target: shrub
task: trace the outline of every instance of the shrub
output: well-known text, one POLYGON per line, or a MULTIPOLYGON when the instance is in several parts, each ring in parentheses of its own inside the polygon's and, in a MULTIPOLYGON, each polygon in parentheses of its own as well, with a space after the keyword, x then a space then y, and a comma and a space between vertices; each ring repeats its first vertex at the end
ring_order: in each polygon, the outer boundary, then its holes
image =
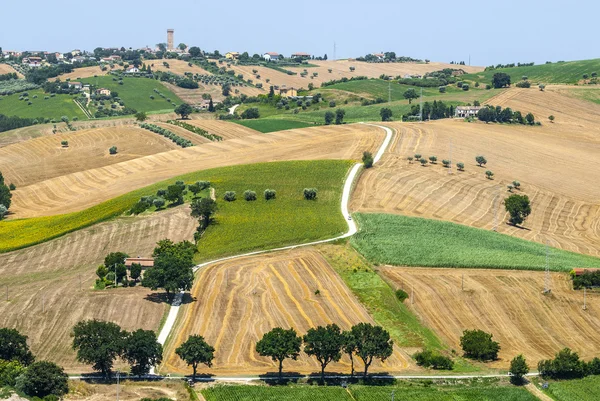
POLYGON ((241 114, 242 119, 255 119, 260 117, 260 114, 258 108, 250 108, 246 110, 241 114))
POLYGON ((415 160, 420 160, 421 158, 421 154, 418 154, 418 153, 414 155, 415 160))
POLYGON ((404 300, 408 299, 408 295, 404 290, 400 289, 397 289, 395 293, 397 298, 400 302, 404 302, 404 300))
POLYGON ((422 158, 418 160, 420 161, 418 162, 420 162, 422 166, 424 166, 428 163, 426 159, 422 158))
POLYGON ((371 152, 364 152, 363 154, 362 161, 364 165, 365 168, 371 168, 373 165, 374 160, 371 152))
POLYGON ((13 191, 16 190, 16 185, 14 183, 10 183, 9 186, 9 190, 13 191))
POLYGON ((515 180, 515 181, 512 182, 513 187, 516 189, 520 189, 520 184, 521 186, 520 182, 515 180))
POLYGON ((272 189, 267 189, 264 192, 264 196, 266 201, 271 200, 276 198, 276 191, 272 189))
POLYGON ((236 192, 232 191, 226 191, 224 195, 224 200, 230 202, 235 201, 236 199, 236 192))
POLYGON ((333 108, 336 107, 336 102, 334 101, 330 101, 329 103, 329 107, 333 108))
POLYGON ((6 206, 2 204, 0 204, 0 220, 2 220, 5 216, 7 214, 8 210, 6 206))
POLYGON ((411 156, 407 157, 407 159, 408 160, 410 164, 412 164, 413 158, 414 157, 411 156))
POLYGON ((496 360, 500 347, 499 343, 492 340, 492 334, 486 333, 481 330, 465 330, 462 337, 460 339, 460 343, 464 353, 465 357, 483 361, 492 360, 496 360))
POLYGON ((164 198, 160 198, 160 197, 153 200, 153 204, 156 208, 157 210, 160 209, 164 206, 166 202, 164 198))
POLYGON ((112 146, 109 150, 109 152, 112 156, 113 155, 117 154, 117 148, 116 146, 112 146))
POLYGON ((562 379, 571 379, 584 377, 586 374, 586 366, 585 362, 579 359, 579 354, 572 352, 569 348, 565 348, 556 354, 554 359, 548 360, 541 360, 538 364, 538 371, 543 378, 562 379))
POLYGON ((510 381, 514 384, 519 385, 523 384, 523 377, 529 372, 529 368, 523 355, 517 355, 511 362, 509 371, 511 375, 510 381))
POLYGON ((488 163, 485 157, 480 155, 478 156, 476 156, 475 160, 479 165, 480 167, 488 163))
POLYGON ((18 378, 16 386, 20 390, 26 394, 33 397, 45 397, 49 395, 60 397, 68 392, 68 376, 62 368, 51 362, 44 361, 40 361, 34 363, 28 367, 24 374, 18 378))
POLYGON ((445 159, 443 160, 442 161, 443 166, 447 168, 450 167, 450 160, 445 159))
POLYGON ((435 156, 431 156, 430 155, 429 160, 432 164, 436 164, 437 160, 437 157, 435 156))
POLYGON ((453 361, 448 357, 434 353, 435 352, 426 349, 413 355, 413 357, 418 365, 428 368, 430 367, 437 370, 453 370, 453 361))
POLYGON ((303 195, 306 200, 315 200, 317 197, 317 189, 315 188, 305 188, 303 191, 303 195))
POLYGON ((488 170, 485 173, 486 177, 491 180, 493 178, 494 174, 492 171, 488 170))
POLYGON ((61 143, 62 146, 64 147, 68 147, 68 141, 66 140, 62 140, 61 143))
POLYGON ((244 199, 247 201, 255 201, 257 198, 256 193, 255 191, 247 190, 244 193, 244 199))

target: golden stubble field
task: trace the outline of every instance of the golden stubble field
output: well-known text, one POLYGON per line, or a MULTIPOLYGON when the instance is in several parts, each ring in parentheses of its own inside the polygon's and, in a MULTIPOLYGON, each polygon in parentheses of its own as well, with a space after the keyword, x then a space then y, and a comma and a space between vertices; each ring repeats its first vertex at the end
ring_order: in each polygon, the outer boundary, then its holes
POLYGON ((137 158, 164 152, 180 148, 173 142, 159 135, 143 129, 130 126, 131 127, 99 128, 39 137, 0 148, 0 169, 8 181, 20 186, 27 186, 38 182, 68 174, 106 166, 123 162, 137 158), (115 145, 119 152, 115 155, 110 155, 108 149, 115 145), (63 147, 60 143, 64 140, 68 141, 68 147, 63 147))
POLYGON ((561 348, 568 347, 577 352, 586 360, 600 355, 597 345, 600 341, 600 294, 587 292, 587 310, 583 310, 583 291, 573 291, 571 281, 567 274, 551 273, 551 295, 543 295, 544 283, 544 272, 502 270, 407 268, 383 266, 377 270, 397 288, 402 288, 408 292, 414 291, 414 303, 407 302, 425 325, 433 329, 440 338, 453 348, 460 352, 460 338, 464 330, 480 329, 493 334, 494 340, 500 342, 499 361, 491 362, 490 366, 504 369, 508 368, 512 357, 522 353, 533 370, 539 360, 552 358, 561 348), (464 292, 461 288, 464 274, 464 292))
MULTIPOLYGON (((390 123, 399 132, 378 166, 362 174, 352 199, 351 208, 357 211, 394 213, 445 220, 486 229, 496 226, 500 232, 586 254, 600 256, 600 187, 594 184, 600 181, 600 169, 594 168, 600 153, 600 136, 593 131, 600 126, 600 106, 582 101, 581 122, 572 122, 567 118, 554 124, 546 122, 540 127, 475 123, 466 123, 460 120, 441 120, 424 123, 390 123), (528 194, 532 203, 532 212, 522 229, 506 225, 507 218, 502 201, 510 195, 506 187, 514 180, 520 181, 522 189, 514 193, 528 194), (406 158, 420 152, 425 157, 436 155, 439 163, 423 167, 414 161, 411 165, 406 158), (465 172, 449 171, 441 165, 442 158, 465 163, 465 172), (478 167, 474 158, 481 154, 489 160, 485 167, 478 167), (485 179, 485 170, 492 170, 495 175, 493 180, 485 179)), ((508 105, 524 112, 536 109, 539 96, 550 96, 566 104, 574 100, 548 92, 517 90, 515 96, 502 95, 508 105)), ((565 106, 565 110, 572 110, 569 115, 576 119, 575 109, 565 106)))
POLYGON ((165 303, 156 302, 155 292, 139 287, 98 291, 93 289, 96 268, 110 252, 122 251, 132 256, 150 256, 158 240, 168 238, 174 241, 191 240, 197 224, 196 220, 190 217, 188 207, 180 207, 145 217, 120 218, 72 233, 55 240, 21 250, 0 255, 0 327, 13 327, 29 337, 28 342, 37 359, 54 361, 71 373, 90 372, 91 368, 76 362, 70 335, 73 326, 79 321, 94 318, 115 322, 127 330, 144 329, 157 331, 162 318, 168 307, 165 303), (6 299, 6 288, 8 288, 8 303, 6 299))
MULTIPOLYGON (((255 352, 255 344, 263 335, 274 327, 293 328, 302 336, 311 327, 335 323, 344 330, 360 322, 375 323, 368 313, 345 285, 343 281, 319 253, 309 248, 236 259, 211 265, 198 271, 195 285, 191 292, 194 302, 183 306, 173 331, 176 335, 168 342, 161 371, 188 374, 192 372, 173 351, 192 334, 202 335, 216 350, 212 369, 199 368, 199 372, 208 371, 213 374, 261 374, 277 371, 277 366, 269 358, 261 357, 255 352)), ((396 372, 414 366, 407 355, 397 348, 391 358, 383 364, 374 362, 370 370, 374 372, 396 372)), ((283 363, 286 372, 310 373, 320 371, 318 362, 302 353, 297 361, 287 360, 283 363)), ((341 362, 329 364, 327 371, 349 373, 351 360, 345 355, 341 362)), ((363 365, 360 360, 355 362, 355 367, 359 372, 363 365)))
POLYGON ((14 193, 11 210, 17 218, 59 214, 80 210, 139 188, 185 173, 218 167, 263 162, 291 160, 344 159, 360 159, 363 151, 374 151, 379 147, 384 136, 384 131, 380 128, 367 125, 353 125, 318 127, 283 131, 267 134, 258 134, 160 153, 102 167, 83 170, 76 168, 74 172, 26 186, 18 187, 14 193))
POLYGON ((7 64, 1 63, 0 64, 0 75, 4 74, 15 73, 17 74, 19 78, 23 78, 23 75, 17 71, 11 66, 7 64))

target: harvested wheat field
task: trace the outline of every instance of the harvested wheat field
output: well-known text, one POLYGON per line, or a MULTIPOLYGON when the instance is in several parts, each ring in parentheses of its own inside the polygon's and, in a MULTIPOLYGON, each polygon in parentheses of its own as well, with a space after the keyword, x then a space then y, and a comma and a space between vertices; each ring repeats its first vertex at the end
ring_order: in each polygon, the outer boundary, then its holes
POLYGON ((78 172, 110 165, 179 148, 175 143, 159 135, 137 127, 120 127, 118 128, 100 128, 40 137, 0 148, 0 169, 8 181, 20 186, 26 186, 56 177, 78 172), (108 149, 115 145, 118 149, 117 155, 110 155, 108 149), (60 146, 63 140, 68 141, 68 147, 60 146))
POLYGON ((589 183, 600 182, 600 170, 592 168, 600 152, 600 137, 593 141, 586 131, 567 130, 561 131, 557 126, 527 127, 464 122, 456 120, 442 120, 423 124, 390 124, 399 131, 377 168, 368 170, 361 176, 352 199, 351 208, 356 211, 393 213, 439 219, 491 230, 496 225, 499 232, 594 256, 600 256, 600 206, 598 202, 600 187, 589 183), (520 181, 522 190, 512 192, 529 195, 532 203, 532 212, 522 229, 508 225, 502 201, 510 195, 506 187, 514 180, 520 181), (406 158, 420 152, 426 159, 431 155, 438 156, 438 163, 424 167, 414 161, 411 165, 406 158), (465 162, 465 171, 448 170, 442 166, 441 160, 452 158, 456 162, 465 162), (481 154, 489 160, 485 167, 478 167, 474 158, 481 154), (487 180, 484 174, 487 169, 494 172, 494 180, 487 180))
MULTIPOLYGON (((100 66, 89 66, 91 67, 76 68, 70 73, 64 74, 57 77, 62 81, 66 81, 68 78, 72 81, 76 81, 79 79, 89 78, 90 77, 107 75, 109 72, 109 70, 103 72, 100 66)), ((58 78, 49 78, 48 81, 53 81, 58 78)))
POLYGON ((94 318, 116 322, 126 330, 141 329, 158 330, 161 319, 167 310, 167 304, 159 302, 162 296, 142 287, 111 289, 101 291, 92 289, 96 278, 95 270, 109 252, 122 251, 133 256, 150 255, 157 241, 166 238, 176 241, 191 239, 198 222, 189 216, 189 207, 180 207, 145 217, 122 218, 83 229, 55 240, 21 250, 0 255, 0 286, 2 290, 2 301, 0 305, 0 327, 14 327, 29 337, 28 341, 37 359, 54 361, 72 373, 90 371, 90 367, 77 363, 71 347, 70 331, 78 321, 94 318), (5 302, 5 287, 9 287, 9 302, 5 302))
POLYGON ((172 124, 166 123, 153 123, 156 125, 172 132, 181 137, 191 141, 195 145, 199 145, 208 143, 212 142, 212 141, 202 136, 192 132, 186 129, 172 124))
MULTIPOLYGON (((177 334, 167 346, 162 371, 185 373, 192 373, 173 351, 192 334, 202 335, 216 350, 214 364, 209 373, 217 374, 260 374, 276 371, 276 365, 268 358, 260 357, 255 351, 255 345, 262 335, 275 327, 294 328, 301 336, 312 327, 334 323, 344 330, 359 322, 374 322, 367 312, 321 255, 315 251, 303 249, 237 259, 212 265, 199 271, 192 294, 196 301, 183 307, 174 330, 177 334), (314 294, 318 288, 321 294, 314 294)), ((302 353, 297 361, 285 360, 284 369, 289 372, 309 373, 321 371, 318 362, 302 353)), ((411 359, 396 349, 392 357, 383 364, 373 362, 372 371, 398 371, 408 368, 411 359)), ((327 371, 346 372, 350 370, 350 360, 345 356, 340 362, 329 364, 327 371)), ((356 370, 361 370, 363 363, 355 361, 356 370)))
POLYGON ((261 133, 250 128, 234 123, 226 121, 218 120, 195 119, 184 122, 199 127, 207 131, 211 134, 215 134, 220 136, 225 140, 245 137, 252 135, 261 135, 261 133))
POLYGON ((15 73, 16 73, 19 78, 23 78, 23 75, 17 71, 11 66, 7 64, 1 63, 0 64, 0 75, 4 74, 15 73))
POLYGON ((281 67, 287 70, 296 72, 296 75, 290 75, 267 67, 255 66, 241 66, 231 65, 236 74, 243 74, 245 79, 251 78, 254 83, 262 83, 265 89, 272 85, 300 88, 308 88, 308 84, 312 82, 315 87, 319 87, 323 82, 359 76, 366 76, 370 78, 377 78, 384 74, 394 76, 409 74, 413 75, 440 70, 446 68, 459 68, 468 73, 482 71, 483 67, 460 66, 443 63, 370 63, 346 60, 332 61, 322 61, 310 60, 309 63, 319 67, 281 67), (305 68, 308 73, 307 77, 301 77, 300 74, 305 68), (355 67, 355 72, 350 71, 350 66, 355 67), (318 73, 317 77, 310 78, 314 73, 318 73), (257 74, 253 74, 253 70, 258 70, 257 74), (256 79, 256 75, 260 75, 260 79, 256 79), (271 80, 268 84, 265 79, 271 80))
POLYGON ((183 60, 171 59, 166 60, 144 60, 144 63, 148 66, 150 66, 152 70, 157 71, 170 72, 179 75, 184 75, 187 71, 194 74, 211 75, 211 73, 205 70, 201 67, 192 63, 191 67, 188 62, 183 60), (163 62, 168 62, 169 67, 164 66, 163 62))
MULTIPOLYGON (((36 125, 19 128, 0 133, 0 148, 9 145, 48 135, 53 135, 54 124, 40 124, 36 125)), ((62 123, 56 123, 57 130, 61 131, 66 128, 66 124, 62 123)))
POLYGON ((13 194, 13 202, 11 210, 17 218, 60 214, 81 210, 131 191, 184 173, 231 165, 237 165, 270 161, 329 159, 360 159, 363 151, 375 152, 384 138, 384 131, 377 126, 353 125, 318 127, 255 135, 165 152, 98 168, 94 168, 50 179, 27 186, 17 187, 13 194))
POLYGON ((539 360, 551 358, 562 348, 568 347, 577 352, 586 360, 600 355, 597 345, 600 341, 600 293, 587 293, 587 311, 582 310, 583 292, 573 290, 568 274, 551 273, 551 295, 543 295, 544 272, 500 270, 460 269, 404 268, 386 266, 378 270, 396 287, 411 291, 414 286, 415 299, 412 307, 425 324, 431 328, 454 349, 460 350, 460 337, 465 329, 480 329, 493 334, 494 340, 500 342, 499 360, 491 363, 493 367, 508 368, 511 359, 520 352, 525 356, 529 365, 534 368, 539 360), (464 291, 461 291, 461 281, 464 273, 464 291))

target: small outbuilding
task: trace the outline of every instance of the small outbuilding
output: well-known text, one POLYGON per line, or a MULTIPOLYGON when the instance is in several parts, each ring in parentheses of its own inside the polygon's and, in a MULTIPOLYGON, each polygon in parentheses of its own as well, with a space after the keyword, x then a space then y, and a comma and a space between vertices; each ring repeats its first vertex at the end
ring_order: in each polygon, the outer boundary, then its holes
POLYGON ((459 117, 463 118, 470 117, 475 117, 482 108, 481 106, 457 106, 455 110, 455 117, 459 117))

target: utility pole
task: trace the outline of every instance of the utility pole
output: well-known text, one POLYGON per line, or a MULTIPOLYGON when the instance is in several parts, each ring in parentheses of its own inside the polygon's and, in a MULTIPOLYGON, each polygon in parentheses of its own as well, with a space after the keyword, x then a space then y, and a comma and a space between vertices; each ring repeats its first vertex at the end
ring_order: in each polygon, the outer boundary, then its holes
POLYGON ((333 55, 333 59, 334 61, 338 60, 336 58, 336 43, 334 40, 333 55))

